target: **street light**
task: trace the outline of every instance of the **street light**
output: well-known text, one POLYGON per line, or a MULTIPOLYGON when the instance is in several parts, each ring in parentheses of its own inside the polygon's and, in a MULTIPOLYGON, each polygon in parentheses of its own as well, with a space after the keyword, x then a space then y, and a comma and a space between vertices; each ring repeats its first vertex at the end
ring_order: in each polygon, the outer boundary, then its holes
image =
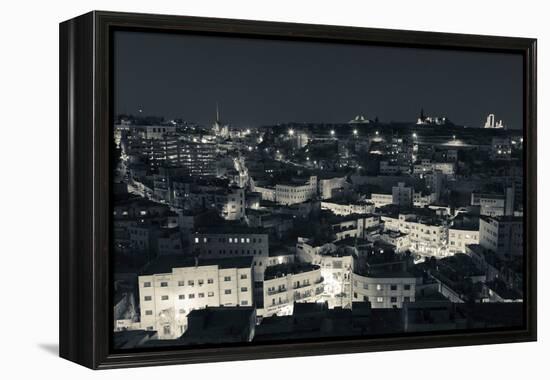
POLYGON ((378 135, 379 135, 379 131, 376 131, 375 134, 378 135))
POLYGON ((289 129, 288 134, 291 136, 295 135, 294 134, 294 130, 293 129, 289 129))
POLYGON ((357 129, 354 129, 353 132, 354 135, 357 135, 358 133, 357 129))
POLYGON ((417 138, 417 134, 415 133, 414 132, 412 136, 414 137, 412 138, 417 138))
POLYGON ((453 140, 456 140, 456 135, 453 135, 453 140))
POLYGON ((333 130, 331 130, 330 133, 333 137, 335 135, 335 131, 333 130))

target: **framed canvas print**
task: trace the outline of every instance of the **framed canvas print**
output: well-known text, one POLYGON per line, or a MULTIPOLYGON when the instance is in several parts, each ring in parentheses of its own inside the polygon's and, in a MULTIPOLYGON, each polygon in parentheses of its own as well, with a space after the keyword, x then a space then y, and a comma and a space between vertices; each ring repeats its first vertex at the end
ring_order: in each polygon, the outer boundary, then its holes
POLYGON ((91 368, 107 368, 529 341, 536 340, 536 40, 530 39, 156 15, 92 12, 60 24, 60 356, 91 368))

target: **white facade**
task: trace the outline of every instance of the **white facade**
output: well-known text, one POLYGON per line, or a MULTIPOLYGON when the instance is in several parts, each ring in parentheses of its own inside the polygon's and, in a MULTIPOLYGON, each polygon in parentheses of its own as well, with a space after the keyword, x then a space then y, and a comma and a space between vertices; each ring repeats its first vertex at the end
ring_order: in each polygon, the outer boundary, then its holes
POLYGON ((187 315, 191 310, 204 308, 208 306, 253 306, 253 276, 251 267, 223 267, 213 264, 203 265, 199 262, 197 266, 175 267, 170 272, 138 276, 139 287, 140 317, 142 329, 157 331, 160 339, 174 339, 184 333, 187 327, 187 315))
POLYGON ((321 209, 325 210, 329 210, 336 215, 343 216, 354 214, 367 214, 374 213, 375 209, 375 205, 372 203, 363 202, 361 203, 350 203, 342 204, 334 202, 328 201, 321 201, 321 209))
POLYGON ((266 276, 263 286, 264 306, 262 315, 265 317, 275 315, 292 315, 294 302, 316 302, 320 300, 323 292, 323 280, 320 267, 316 265, 300 264, 307 267, 298 271, 291 268, 295 265, 284 264, 280 266, 270 267, 270 271, 276 272, 281 267, 281 272, 273 276, 266 276))
POLYGON ((322 300, 328 302, 329 308, 340 307, 347 308, 351 308, 351 274, 353 267, 353 256, 351 253, 352 247, 339 248, 333 244, 329 243, 320 246, 313 246, 308 239, 298 238, 298 242, 296 246, 296 253, 297 257, 301 262, 305 262, 321 266, 321 275, 323 279, 323 292, 321 296, 322 300))
POLYGON ((415 302, 415 295, 416 277, 369 277, 354 273, 352 274, 353 284, 353 302, 370 302, 372 308, 402 308, 404 302, 415 302))
POLYGON ((392 204, 393 202, 393 194, 372 193, 371 196, 370 201, 375 204, 375 207, 378 208, 388 205, 392 204))
POLYGON ((333 191, 339 189, 347 187, 346 176, 342 177, 337 177, 325 179, 319 179, 318 187, 319 193, 321 199, 329 199, 333 197, 333 191))
POLYGON ((475 230, 457 229, 449 228, 449 232, 448 245, 449 251, 453 253, 466 253, 466 246, 472 244, 479 244, 479 231, 475 230))
POLYGON ((308 180, 303 183, 299 184, 277 184, 275 187, 275 198, 277 203, 287 205, 293 204, 302 203, 314 198, 317 194, 317 176, 311 176, 308 180))

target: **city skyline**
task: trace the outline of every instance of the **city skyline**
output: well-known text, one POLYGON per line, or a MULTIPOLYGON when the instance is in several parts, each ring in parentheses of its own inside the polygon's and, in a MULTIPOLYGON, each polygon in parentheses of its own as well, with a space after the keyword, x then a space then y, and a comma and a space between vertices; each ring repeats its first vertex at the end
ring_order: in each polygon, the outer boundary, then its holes
POLYGON ((241 38, 118 32, 115 36, 115 114, 139 114, 140 108, 144 115, 179 118, 209 126, 214 120, 218 103, 222 120, 238 126, 257 126, 291 122, 306 123, 345 123, 357 115, 364 115, 371 119, 377 117, 384 122, 408 122, 416 120, 422 107, 429 116, 445 116, 456 124, 482 128, 488 114, 494 114, 510 129, 521 129, 523 117, 522 92, 522 56, 512 54, 402 48, 270 40, 254 40, 241 38))

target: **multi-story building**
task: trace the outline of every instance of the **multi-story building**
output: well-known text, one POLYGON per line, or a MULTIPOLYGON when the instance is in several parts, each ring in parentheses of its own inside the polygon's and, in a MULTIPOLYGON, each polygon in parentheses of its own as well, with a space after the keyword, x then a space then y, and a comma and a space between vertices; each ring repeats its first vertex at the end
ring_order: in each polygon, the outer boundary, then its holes
POLYGON ((521 217, 503 216, 498 217, 481 217, 479 229, 479 244, 483 247, 495 252, 498 256, 502 257, 521 256, 523 253, 523 222, 521 217))
POLYGON ((401 182, 396 186, 392 186, 392 204, 397 205, 403 207, 411 207, 413 202, 413 193, 414 191, 412 187, 405 186, 405 183, 401 182))
POLYGON ((265 317, 276 315, 292 315, 294 302, 316 302, 321 299, 323 292, 323 279, 320 266, 307 263, 298 263, 294 263, 284 264, 268 267, 265 272, 263 287, 263 309, 257 312, 265 317))
POLYGON ((376 208, 379 208, 393 203, 393 194, 385 193, 372 193, 371 196, 370 201, 374 204, 376 208))
POLYGON ((327 178, 319 178, 318 185, 318 190, 320 198, 324 200, 332 198, 334 195, 335 190, 345 189, 348 185, 346 176, 327 176, 327 178))
POLYGON ((363 239, 368 234, 370 230, 377 229, 380 225, 380 218, 378 215, 370 214, 352 214, 340 217, 336 217, 330 220, 332 231, 334 233, 336 240, 341 240, 349 238, 359 238, 363 239))
POLYGON ((210 306, 253 306, 253 283, 252 258, 248 257, 232 258, 208 260, 188 258, 180 256, 162 256, 149 264, 138 278, 141 328, 147 330, 157 330, 160 339, 173 339, 182 335, 187 327, 187 316, 191 310, 200 309, 210 306))
POLYGON ((491 145, 491 157, 495 160, 510 160, 512 152, 512 145, 510 137, 493 137, 491 145))
POLYGON ((471 206, 480 206, 480 214, 487 216, 501 216, 505 215, 509 216, 513 216, 514 212, 515 196, 515 192, 514 187, 507 187, 504 191, 504 193, 486 193, 472 192, 471 199, 471 206))
POLYGON ((189 203, 194 207, 198 207, 208 209, 216 209, 222 218, 229 221, 241 220, 244 218, 246 206, 245 201, 245 190, 241 188, 232 186, 227 188, 198 189, 189 193, 188 196, 189 203))
POLYGON ((431 192, 414 192, 413 197, 413 206, 416 207, 420 207, 420 208, 428 206, 433 203, 436 202, 436 194, 431 192))
POLYGON ((262 229, 227 225, 221 226, 209 227, 201 229, 192 236, 192 251, 197 254, 202 258, 252 257, 253 261, 254 281, 262 281, 264 276, 264 271, 268 264, 269 250, 269 241, 268 234, 262 229))
POLYGON ((356 273, 352 273, 353 287, 353 302, 370 302, 372 308, 402 308, 404 303, 415 301, 415 296, 416 278, 407 272, 392 271, 385 273, 363 275, 356 273))
POLYGON ((340 307, 347 308, 351 308, 351 274, 353 267, 353 258, 354 248, 346 246, 338 246, 332 243, 320 245, 316 245, 311 240, 304 238, 298 238, 298 242, 296 246, 296 255, 298 260, 320 266, 324 286, 322 296, 322 300, 328 302, 329 308, 340 307))
POLYGON ((397 218, 394 216, 383 216, 384 226, 384 230, 398 231, 409 235, 410 246, 410 250, 418 254, 428 256, 444 256, 447 254, 448 228, 446 224, 434 217, 428 217, 412 213, 410 214, 399 214, 397 218))
POLYGON ((369 202, 365 201, 361 202, 352 202, 332 200, 321 201, 321 209, 325 210, 329 210, 336 215, 343 216, 354 214, 370 214, 375 212, 375 207, 374 203, 369 202))
POLYGON ((449 228, 448 235, 448 248, 450 253, 466 253, 466 246, 472 244, 479 244, 479 230, 466 227, 454 227, 449 228))
POLYGON ((305 202, 316 197, 318 184, 317 183, 317 176, 310 176, 309 179, 292 181, 284 184, 277 184, 275 187, 275 198, 277 203, 287 205, 301 203, 305 202))
POLYGON ((379 236, 380 240, 381 240, 394 246, 396 252, 400 253, 405 251, 410 248, 410 242, 409 235, 398 231, 393 231, 389 230, 382 232, 379 236))

